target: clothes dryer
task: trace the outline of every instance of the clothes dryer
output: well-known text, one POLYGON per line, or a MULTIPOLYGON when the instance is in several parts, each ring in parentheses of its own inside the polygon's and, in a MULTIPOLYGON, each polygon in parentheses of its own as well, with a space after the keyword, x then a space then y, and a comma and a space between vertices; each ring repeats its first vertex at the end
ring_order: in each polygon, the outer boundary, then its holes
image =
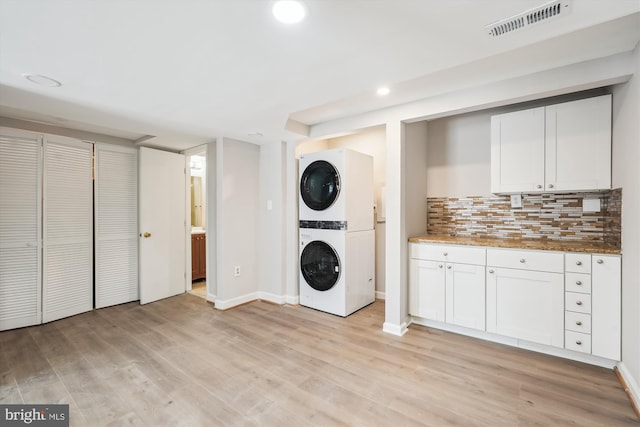
POLYGON ((375 281, 374 252, 375 230, 348 232, 337 230, 313 229, 300 229, 300 301, 301 305, 344 317, 375 301, 375 281))
POLYGON ((299 218, 301 228, 326 228, 352 231, 369 230, 374 228, 373 220, 374 191, 373 160, 371 156, 345 148, 341 148, 302 155, 299 162, 300 177, 299 218))

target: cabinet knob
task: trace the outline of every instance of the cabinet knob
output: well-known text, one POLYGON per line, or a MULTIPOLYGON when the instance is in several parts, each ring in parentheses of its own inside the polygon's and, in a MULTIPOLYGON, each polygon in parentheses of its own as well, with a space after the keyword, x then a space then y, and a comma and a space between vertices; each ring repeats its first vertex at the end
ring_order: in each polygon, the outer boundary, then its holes
POLYGON ((495 273, 494 272, 493 268, 492 270, 491 268, 488 272, 491 274, 495 273))
POLYGON ((581 326, 582 324, 582 322, 578 320, 579 321, 574 322, 577 324, 575 325, 581 326))
POLYGON ((438 268, 443 268, 443 266, 444 265, 440 264, 439 263, 438 268))
POLYGON ((581 340, 576 340, 576 344, 578 345, 582 345, 582 344, 581 340))
POLYGON ((521 263, 525 263, 527 261, 523 258, 522 258, 518 261, 521 263))
POLYGON ((453 266, 449 265, 448 264, 447 269, 451 270, 449 269, 452 269, 452 267, 453 266))
POLYGON ((582 262, 580 261, 576 261, 576 265, 579 266, 583 265, 582 264, 582 262))
POLYGON ((581 306, 583 304, 582 301, 576 301, 576 305, 581 306))
POLYGON ((443 252, 443 256, 448 256, 448 252, 443 252))
POLYGON ((576 283, 576 285, 581 286, 582 284, 583 283, 579 280, 577 280, 576 283))
POLYGON ((604 260, 603 262, 603 259, 598 259, 597 262, 599 264, 603 264, 604 260))
POLYGON ((554 185, 552 184, 548 184, 548 188, 554 188, 554 185))
POLYGON ((151 233, 147 232, 144 232, 143 236, 144 238, 148 238, 151 237, 151 233))
POLYGON ((537 185, 536 186, 537 189, 541 189, 542 187, 543 186, 539 184, 537 185))

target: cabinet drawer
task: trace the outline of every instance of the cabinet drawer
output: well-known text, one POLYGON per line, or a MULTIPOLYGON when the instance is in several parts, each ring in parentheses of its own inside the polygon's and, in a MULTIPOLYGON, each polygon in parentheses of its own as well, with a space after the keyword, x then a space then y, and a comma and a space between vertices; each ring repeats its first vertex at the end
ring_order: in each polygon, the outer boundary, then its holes
POLYGON ((568 272, 580 273, 591 274, 591 254, 573 253, 566 253, 565 256, 565 271, 568 272))
POLYGON ((574 273, 565 273, 565 290, 571 292, 591 294, 591 275, 586 274, 574 273))
POLYGON ((591 296, 587 294, 578 293, 570 292, 565 292, 565 310, 570 311, 591 314, 591 296))
POLYGON ((588 334, 578 332, 570 331, 565 331, 565 348, 568 349, 585 353, 591 353, 591 336, 588 334))
POLYGON ((565 314, 565 330, 584 333, 589 334, 591 333, 591 315, 585 313, 581 313, 566 311, 565 314))
POLYGON ((564 258, 563 253, 517 250, 487 249, 487 266, 500 267, 515 269, 543 271, 547 272, 560 273, 564 273, 564 258))
POLYGON ((485 265, 485 248, 481 247, 466 246, 460 245, 447 245, 427 244, 411 243, 410 258, 428 260, 478 265, 485 265))

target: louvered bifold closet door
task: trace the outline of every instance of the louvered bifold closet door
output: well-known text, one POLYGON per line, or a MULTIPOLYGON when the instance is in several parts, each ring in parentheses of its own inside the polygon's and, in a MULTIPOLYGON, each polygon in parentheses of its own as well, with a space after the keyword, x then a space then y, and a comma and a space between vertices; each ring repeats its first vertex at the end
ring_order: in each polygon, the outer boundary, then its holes
POLYGON ((0 127, 0 330, 11 329, 41 323, 41 317, 41 207, 40 203, 41 179, 40 171, 41 151, 41 137, 0 127))
POLYGON ((95 276, 96 308, 139 300, 138 271, 137 199, 137 150, 133 148, 96 144, 95 208, 95 276))
POLYGON ((43 323, 91 310, 93 309, 93 204, 92 165, 93 144, 84 142, 56 137, 47 137, 44 142, 44 161, 43 260, 43 323))

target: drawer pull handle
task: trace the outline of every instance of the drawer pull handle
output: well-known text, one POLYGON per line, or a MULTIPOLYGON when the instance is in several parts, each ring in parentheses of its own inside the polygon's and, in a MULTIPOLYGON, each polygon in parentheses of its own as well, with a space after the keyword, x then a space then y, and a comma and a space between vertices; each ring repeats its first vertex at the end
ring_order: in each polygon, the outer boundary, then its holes
POLYGON ((582 301, 576 301, 576 305, 581 306, 583 304, 582 301))
POLYGON ((581 266, 582 264, 582 262, 580 261, 576 261, 576 265, 581 266))
POLYGON ((521 258, 520 261, 520 263, 525 263, 526 260, 523 258, 521 258))
POLYGON ((448 256, 448 252, 443 252, 443 256, 448 256))
POLYGON ((604 261, 602 259, 598 259, 597 262, 599 264, 603 264, 604 261))
POLYGON ((582 344, 581 340, 576 340, 576 344, 578 345, 582 345, 582 344))
POLYGON ((492 270, 491 268, 489 271, 490 274, 493 274, 494 272, 493 268, 492 270))
POLYGON ((582 322, 580 321, 576 321, 576 325, 579 326, 583 325, 582 324, 582 322))
POLYGON ((582 284, 583 283, 579 280, 577 280, 576 283, 576 285, 581 286, 582 284))

